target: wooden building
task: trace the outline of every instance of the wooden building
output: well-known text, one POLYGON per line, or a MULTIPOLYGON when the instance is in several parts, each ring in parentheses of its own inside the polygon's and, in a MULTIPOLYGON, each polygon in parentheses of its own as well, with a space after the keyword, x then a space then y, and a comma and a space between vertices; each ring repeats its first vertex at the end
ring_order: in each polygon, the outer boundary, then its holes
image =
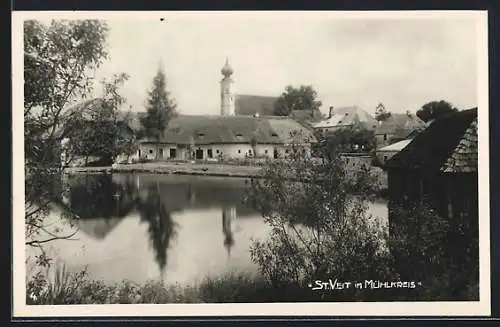
POLYGON ((452 219, 466 216, 478 218, 478 154, 477 131, 477 107, 448 115, 435 121, 425 130, 417 136, 403 149, 392 157, 386 164, 388 171, 389 205, 389 221, 391 225, 391 208, 412 203, 426 201, 442 216, 452 219))

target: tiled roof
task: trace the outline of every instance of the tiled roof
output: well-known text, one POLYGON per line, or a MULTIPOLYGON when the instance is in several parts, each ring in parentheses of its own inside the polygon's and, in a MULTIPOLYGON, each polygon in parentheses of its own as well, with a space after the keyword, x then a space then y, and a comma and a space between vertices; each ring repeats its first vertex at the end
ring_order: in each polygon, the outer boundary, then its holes
POLYGON ((404 130, 411 131, 416 129, 425 128, 425 123, 419 118, 413 114, 400 114, 394 113, 385 120, 379 124, 375 130, 375 134, 394 134, 398 130, 404 130))
POLYGON ((251 143, 253 138, 259 143, 264 144, 279 144, 290 143, 291 139, 290 134, 295 131, 301 131, 307 137, 313 141, 314 139, 312 132, 294 120, 286 117, 266 116, 262 117, 244 116, 186 115, 179 115, 170 122, 168 127, 163 136, 162 142, 177 144, 189 144, 193 142, 197 144, 208 144, 231 143, 236 144, 251 143))
POLYGON ((429 171, 438 171, 443 167, 450 157, 454 156, 462 162, 464 161, 464 156, 469 157, 472 161, 477 159, 477 137, 467 136, 463 142, 469 150, 456 150, 467 131, 468 135, 475 132, 473 125, 477 118, 477 108, 475 108, 450 114, 434 121, 422 132, 416 136, 410 144, 391 158, 387 163, 387 167, 395 167, 421 169, 429 171))
POLYGON ((274 104, 278 98, 276 97, 267 96, 249 95, 237 94, 235 98, 235 113, 238 115, 253 115, 257 113, 260 115, 273 115, 274 111, 274 104))
POLYGON ((313 125, 316 128, 339 127, 351 126, 356 124, 360 124, 369 129, 373 129, 377 125, 377 121, 368 113, 364 110, 356 106, 346 107, 334 108, 332 112, 332 116, 329 118, 313 125))
POLYGON ((467 130, 452 154, 448 159, 441 169, 444 172, 477 172, 478 166, 478 150, 477 127, 477 117, 467 130))

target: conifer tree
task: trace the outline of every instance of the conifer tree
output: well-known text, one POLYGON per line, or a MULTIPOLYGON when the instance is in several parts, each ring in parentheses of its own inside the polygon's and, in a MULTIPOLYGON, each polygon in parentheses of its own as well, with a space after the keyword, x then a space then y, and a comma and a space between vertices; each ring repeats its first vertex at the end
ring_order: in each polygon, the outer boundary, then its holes
MULTIPOLYGON (((147 114, 141 121, 144 131, 144 135, 148 138, 155 140, 159 144, 162 140, 162 136, 172 118, 176 117, 176 104, 167 90, 167 86, 166 77, 163 68, 160 66, 153 80, 153 85, 150 91, 148 91, 147 110, 147 114)), ((156 155, 158 158, 158 151, 156 155)))

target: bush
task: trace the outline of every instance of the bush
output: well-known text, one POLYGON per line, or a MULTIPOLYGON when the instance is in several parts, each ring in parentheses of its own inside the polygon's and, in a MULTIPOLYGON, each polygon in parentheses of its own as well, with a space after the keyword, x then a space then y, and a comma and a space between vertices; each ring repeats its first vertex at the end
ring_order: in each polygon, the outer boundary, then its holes
MULTIPOLYGON (((252 180, 245 196, 245 201, 263 215, 265 221, 271 228, 270 238, 255 242, 251 249, 251 259, 259 265, 261 273, 275 290, 297 289, 308 290, 308 285, 315 280, 327 280, 331 278, 347 281, 370 279, 386 280, 393 275, 389 270, 390 257, 384 245, 385 230, 376 219, 367 214, 366 200, 372 193, 373 180, 368 169, 356 172, 347 170, 339 156, 332 156, 313 163, 311 158, 300 155, 301 151, 293 151, 288 161, 271 162, 263 170, 264 179, 252 180), (293 181, 289 180, 290 175, 294 177, 293 181)), ((342 300, 354 299, 354 295, 344 292, 342 300)), ((336 293, 339 301, 341 295, 336 293)), ((356 298, 361 299, 359 293, 356 298)))
POLYGON ((453 221, 440 215, 428 204, 412 203, 405 206, 396 206, 391 209, 391 234, 389 242, 394 259, 395 269, 403 279, 419 281, 423 284, 414 298, 421 300, 478 300, 479 268, 478 234, 477 229, 478 222, 477 217, 464 216, 453 221))

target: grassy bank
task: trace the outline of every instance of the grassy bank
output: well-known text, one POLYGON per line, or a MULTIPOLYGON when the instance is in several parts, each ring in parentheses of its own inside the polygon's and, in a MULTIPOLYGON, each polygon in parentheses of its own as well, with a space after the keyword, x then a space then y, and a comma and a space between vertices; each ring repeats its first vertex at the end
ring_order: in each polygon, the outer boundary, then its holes
MULTIPOLYGON (((360 290, 353 287, 341 290, 313 290, 307 285, 299 285, 285 284, 273 285, 258 275, 238 272, 233 272, 217 277, 207 277, 198 282, 191 285, 168 285, 158 281, 152 281, 141 284, 125 281, 113 284, 106 284, 101 281, 92 280, 85 271, 75 273, 69 272, 63 268, 58 268, 51 278, 42 275, 38 275, 30 280, 27 285, 26 301, 28 305, 88 304, 157 304, 180 303, 257 303, 280 302, 329 302, 390 301, 447 300, 425 296, 425 288, 373 289, 368 288, 360 290)), ((472 294, 477 294, 477 284, 463 294, 464 298, 471 299, 476 297, 472 294)))

